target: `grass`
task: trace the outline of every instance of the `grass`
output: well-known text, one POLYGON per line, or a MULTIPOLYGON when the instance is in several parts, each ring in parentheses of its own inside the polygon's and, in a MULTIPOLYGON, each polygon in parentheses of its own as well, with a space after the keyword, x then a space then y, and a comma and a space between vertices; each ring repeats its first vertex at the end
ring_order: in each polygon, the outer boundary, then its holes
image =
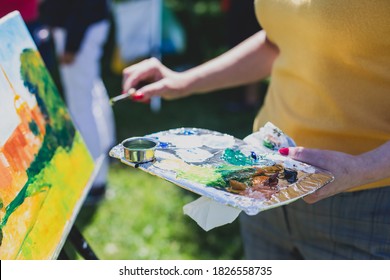
MULTIPOLYGON (((205 232, 190 218, 183 214, 182 207, 197 198, 198 196, 168 182, 144 172, 124 165, 114 160, 110 167, 108 192, 105 200, 95 208, 85 206, 79 214, 76 224, 100 259, 140 259, 144 260, 155 259, 161 260, 184 259, 243 259, 243 251, 240 237, 238 219, 231 224, 205 232)), ((238 88, 205 95, 199 95, 173 101, 163 101, 161 111, 157 113, 152 113, 148 105, 126 101, 116 104, 114 108, 117 130, 117 143, 128 137, 139 136, 168 129, 180 127, 196 127, 214 130, 242 138, 251 133, 253 120, 256 112, 252 110, 232 113, 225 109, 226 102, 238 100, 238 88)), ((167 1, 176 6, 177 15, 185 24, 188 45, 186 53, 171 57, 163 57, 163 62, 170 67, 198 64, 226 49, 221 32, 224 20, 215 8, 216 0, 210 7, 207 1, 185 1, 194 6, 197 16, 191 16, 192 10, 178 1, 167 1)), ((111 36, 103 63, 103 75, 109 94, 113 96, 121 92, 121 76, 110 71, 110 62, 113 45, 113 36, 111 36)), ((65 247, 68 253, 72 251, 71 245, 66 243, 65 247)))
POLYGON ((107 199, 96 209, 86 208, 81 212, 77 222, 85 237, 90 243, 98 256, 102 259, 155 259, 159 260, 170 259, 241 259, 241 244, 238 232, 238 224, 234 223, 205 233, 191 218, 183 215, 182 206, 196 198, 196 196, 168 182, 138 170, 113 163, 110 173, 110 188, 107 195, 107 199), (223 239, 229 243, 221 242, 223 239))

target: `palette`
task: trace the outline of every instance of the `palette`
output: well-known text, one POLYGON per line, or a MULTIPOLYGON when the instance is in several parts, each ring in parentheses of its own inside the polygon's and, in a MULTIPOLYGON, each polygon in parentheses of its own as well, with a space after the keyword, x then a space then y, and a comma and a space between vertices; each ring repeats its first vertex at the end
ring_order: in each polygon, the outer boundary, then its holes
POLYGON ((255 215, 262 211, 290 203, 302 197, 315 191, 333 180, 333 175, 324 170, 279 155, 274 149, 279 148, 279 144, 284 142, 292 146, 294 142, 273 126, 269 133, 264 134, 254 133, 242 140, 221 132, 198 128, 176 128, 144 136, 154 139, 159 143, 156 149, 154 161, 140 164, 133 163, 125 159, 123 146, 119 144, 111 149, 110 156, 116 158, 126 165, 132 166, 171 182, 198 195, 208 197, 220 203, 241 209, 249 215, 255 215))

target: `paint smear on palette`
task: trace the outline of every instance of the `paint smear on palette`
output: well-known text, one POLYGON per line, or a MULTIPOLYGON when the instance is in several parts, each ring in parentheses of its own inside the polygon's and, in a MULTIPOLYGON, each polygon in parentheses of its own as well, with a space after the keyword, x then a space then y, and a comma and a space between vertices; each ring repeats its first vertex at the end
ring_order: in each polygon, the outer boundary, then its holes
POLYGON ((225 149, 231 147, 235 144, 235 140, 233 136, 229 135, 203 135, 202 137, 202 141, 203 145, 207 146, 214 149, 225 149))
POLYGON ((175 129, 171 130, 172 132, 173 133, 179 135, 193 135, 198 133, 198 129, 194 128, 178 128, 180 129, 175 129))
POLYGON ((212 187, 220 189, 223 189, 227 187, 231 179, 239 180, 241 181, 246 180, 252 177, 256 171, 256 168, 248 167, 244 168, 228 164, 223 164, 217 167, 209 165, 196 165, 190 164, 178 159, 165 159, 154 163, 154 166, 163 170, 172 171, 176 173, 177 178, 183 179, 202 184, 208 187, 212 187))
POLYGON ((179 149, 174 152, 182 159, 186 162, 195 163, 203 162, 213 156, 213 154, 203 149, 198 148, 195 148, 191 149, 179 149))
POLYGON ((206 185, 206 186, 223 184, 223 180, 221 175, 215 170, 216 169, 206 165, 202 166, 198 166, 189 164, 181 160, 166 159, 155 163, 154 166, 163 170, 172 171, 176 173, 177 177, 195 182, 206 185))
POLYGON ((173 146, 177 148, 184 148, 182 149, 188 148, 186 149, 193 148, 198 148, 202 146, 203 145, 202 141, 202 137, 199 135, 174 135, 170 134, 172 135, 163 135, 158 137, 158 141, 169 143, 173 146))
POLYGON ((155 157, 161 159, 180 160, 176 157, 176 156, 171 153, 159 150, 156 150, 155 153, 155 157))

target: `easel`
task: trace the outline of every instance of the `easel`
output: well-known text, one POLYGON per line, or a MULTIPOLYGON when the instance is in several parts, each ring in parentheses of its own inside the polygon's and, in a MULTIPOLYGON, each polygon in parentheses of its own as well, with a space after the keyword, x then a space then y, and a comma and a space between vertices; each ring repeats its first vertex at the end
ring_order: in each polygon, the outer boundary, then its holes
MULTIPOLYGON (((99 260, 95 253, 75 225, 71 228, 71 230, 68 236, 68 240, 74 247, 75 251, 79 254, 86 260, 99 260)), ((61 260, 68 260, 70 259, 64 249, 62 249, 59 254, 58 259, 61 260)))

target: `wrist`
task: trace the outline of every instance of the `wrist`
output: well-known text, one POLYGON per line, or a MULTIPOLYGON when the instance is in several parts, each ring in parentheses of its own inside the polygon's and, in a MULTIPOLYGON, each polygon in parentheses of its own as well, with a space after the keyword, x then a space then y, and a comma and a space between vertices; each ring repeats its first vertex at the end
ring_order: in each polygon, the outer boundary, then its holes
POLYGON ((353 159, 350 170, 351 170, 352 174, 351 178, 354 178, 351 180, 356 181, 355 185, 363 185, 372 182, 374 179, 372 175, 374 175, 372 173, 367 170, 367 163, 365 157, 362 155, 355 155, 357 156, 353 156, 353 159))
POLYGON ((199 82, 198 84, 199 79, 197 78, 199 78, 194 71, 190 70, 187 70, 187 71, 179 73, 179 79, 178 79, 182 84, 183 97, 184 96, 186 96, 194 94, 199 92, 199 82))
POLYGON ((382 179, 381 173, 382 167, 379 159, 375 159, 370 153, 368 153, 357 156, 358 176, 360 177, 362 184, 366 184, 374 182, 379 180, 382 179))

